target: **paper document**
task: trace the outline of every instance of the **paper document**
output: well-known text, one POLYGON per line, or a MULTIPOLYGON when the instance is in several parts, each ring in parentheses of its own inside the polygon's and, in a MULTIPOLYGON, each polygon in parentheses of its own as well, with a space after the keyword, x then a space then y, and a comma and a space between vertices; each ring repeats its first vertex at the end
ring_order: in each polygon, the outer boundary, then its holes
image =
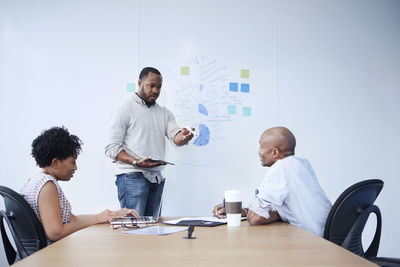
POLYGON ((187 227, 177 227, 159 226, 153 226, 149 227, 132 230, 127 230, 122 232, 128 234, 153 235, 167 235, 169 234, 187 230, 189 228, 187 227))

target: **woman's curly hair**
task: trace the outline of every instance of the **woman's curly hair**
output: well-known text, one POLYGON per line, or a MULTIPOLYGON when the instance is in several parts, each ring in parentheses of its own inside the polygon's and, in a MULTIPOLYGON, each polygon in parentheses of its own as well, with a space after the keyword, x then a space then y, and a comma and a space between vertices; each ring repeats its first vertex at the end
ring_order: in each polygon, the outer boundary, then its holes
POLYGON ((81 151, 82 141, 76 136, 70 134, 66 128, 63 126, 61 127, 53 127, 49 129, 42 132, 32 143, 32 148, 31 155, 34 157, 37 164, 40 168, 50 166, 53 159, 56 158, 60 160, 64 160, 71 156, 73 157, 77 157, 81 151))

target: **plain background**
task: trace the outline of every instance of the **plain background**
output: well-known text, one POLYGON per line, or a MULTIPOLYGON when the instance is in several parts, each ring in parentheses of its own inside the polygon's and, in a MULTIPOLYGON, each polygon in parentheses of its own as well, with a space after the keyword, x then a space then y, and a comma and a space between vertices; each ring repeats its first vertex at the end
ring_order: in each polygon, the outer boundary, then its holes
MULTIPOLYGON (((104 208, 119 209, 111 161, 104 156, 109 121, 120 103, 132 95, 127 89, 127 83, 136 83, 139 71, 145 66, 154 66, 163 73, 164 83, 159 102, 174 112, 181 126, 205 124, 210 128, 210 143, 201 147, 190 144, 182 149, 169 145, 166 159, 177 164, 163 170, 167 178, 162 216, 193 215, 210 215, 214 205, 220 202, 226 189, 242 189, 245 206, 267 170, 260 165, 257 153, 259 136, 264 129, 282 124, 293 131, 297 139, 296 155, 309 159, 323 188, 333 203, 342 191, 354 183, 367 178, 380 178, 386 183, 376 202, 383 214, 383 230, 379 255, 399 257, 397 247, 400 236, 397 226, 399 218, 397 205, 399 181, 398 173, 400 141, 400 2, 387 0, 297 1, 292 0, 248 1, 154 1, 14 1, 0 0, 0 7, 0 183, 18 191, 26 180, 39 171, 30 155, 30 142, 46 128, 63 125, 84 141, 83 151, 78 160, 78 171, 70 182, 61 184, 76 214, 101 212, 104 208), (250 93, 229 92, 230 82, 250 84, 250 93), (208 109, 207 117, 197 111, 199 103, 208 109), (242 69, 249 69, 249 79, 239 76, 242 69), (189 67, 190 75, 181 75, 181 66, 189 67), (242 107, 251 107, 251 114, 242 115, 242 107), (228 111, 233 104, 237 114, 228 111)), ((7 264, 2 251, 0 264, 7 264)), ((372 239, 367 234, 363 238, 366 243, 372 239)), ((374 227, 373 217, 367 233, 374 227)))

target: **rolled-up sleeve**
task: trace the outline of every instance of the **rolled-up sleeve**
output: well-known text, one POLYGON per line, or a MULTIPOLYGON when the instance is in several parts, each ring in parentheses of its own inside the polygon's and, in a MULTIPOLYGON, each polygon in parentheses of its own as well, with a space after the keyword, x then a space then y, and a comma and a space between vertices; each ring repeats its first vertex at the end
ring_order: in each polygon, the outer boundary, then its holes
POLYGON ((249 205, 249 209, 259 215, 268 219, 270 215, 269 214, 270 211, 278 211, 283 204, 287 196, 288 192, 287 188, 287 184, 282 173, 276 172, 274 170, 270 170, 270 171, 260 185, 255 191, 255 195, 249 205))
POLYGON ((112 159, 115 160, 120 152, 124 150, 123 145, 124 140, 127 130, 129 119, 129 111, 127 105, 123 105, 117 112, 114 117, 110 126, 107 139, 107 144, 105 148, 105 154, 112 159))
POLYGON ((170 112, 167 108, 165 111, 167 123, 166 131, 166 135, 169 140, 173 143, 173 141, 177 133, 178 134, 181 130, 181 128, 177 125, 175 117, 172 112, 170 112))

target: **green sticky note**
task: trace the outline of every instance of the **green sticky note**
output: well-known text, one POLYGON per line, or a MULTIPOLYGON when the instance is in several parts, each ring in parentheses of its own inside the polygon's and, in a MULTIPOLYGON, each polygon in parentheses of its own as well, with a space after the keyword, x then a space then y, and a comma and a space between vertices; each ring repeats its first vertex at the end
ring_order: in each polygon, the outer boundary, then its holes
POLYGON ((236 114, 236 106, 234 105, 229 105, 228 104, 227 109, 228 114, 236 114))
POLYGON ((245 116, 251 116, 251 107, 243 107, 242 111, 242 115, 245 116))
POLYGON ((240 77, 243 78, 249 78, 249 69, 241 69, 241 73, 240 77))
POLYGON ((134 92, 135 90, 135 83, 127 83, 127 84, 126 88, 127 92, 134 92))
POLYGON ((190 70, 189 66, 182 66, 181 69, 181 75, 189 75, 190 74, 190 70))

